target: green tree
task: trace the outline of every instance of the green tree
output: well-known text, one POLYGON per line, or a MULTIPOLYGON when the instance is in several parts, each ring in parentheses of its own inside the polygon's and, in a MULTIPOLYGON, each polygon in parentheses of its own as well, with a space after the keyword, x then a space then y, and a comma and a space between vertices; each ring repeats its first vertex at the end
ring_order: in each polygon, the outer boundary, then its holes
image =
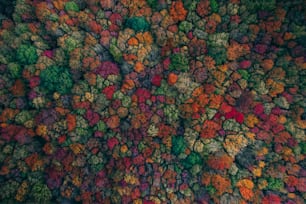
POLYGON ((41 203, 45 203, 51 199, 52 197, 52 195, 50 189, 47 187, 48 186, 42 183, 36 183, 33 187, 31 193, 31 194, 34 198, 35 201, 41 203))
POLYGON ((30 45, 21 45, 17 50, 17 59, 21 64, 30 65, 28 64, 33 64, 37 61, 38 57, 35 47, 30 45))
POLYGON ((189 63, 187 57, 180 53, 176 53, 172 55, 171 54, 170 61, 171 59, 171 63, 169 67, 170 70, 187 71, 188 71, 189 67, 189 63))
POLYGON ((185 151, 186 147, 186 143, 183 136, 173 136, 172 139, 172 147, 171 149, 172 153, 177 155, 185 151))
POLYGON ((9 63, 8 65, 8 69, 9 73, 12 78, 17 78, 21 76, 21 70, 22 70, 20 65, 16 63, 9 63))
POLYGON ((136 31, 136 32, 140 32, 141 30, 141 32, 146 31, 149 29, 149 24, 145 18, 143 17, 135 17, 137 16, 129 18, 126 22, 126 27, 128 27, 136 31))
POLYGON ((210 0, 210 4, 211 10, 213 13, 217 13, 219 9, 218 6, 218 4, 216 0, 210 0))
POLYGON ((65 9, 66 11, 70 11, 79 12, 79 8, 77 4, 75 2, 71 1, 69 3, 68 1, 65 5, 65 9))
POLYGON ((197 164, 201 165, 202 161, 202 160, 199 154, 195 152, 191 152, 183 161, 182 163, 184 167, 188 169, 197 164))
POLYGON ((73 81, 70 74, 68 70, 64 68, 56 66, 51 66, 41 71, 40 75, 41 81, 42 86, 51 92, 55 92, 56 91, 62 94, 65 94, 69 92, 73 85, 73 81))

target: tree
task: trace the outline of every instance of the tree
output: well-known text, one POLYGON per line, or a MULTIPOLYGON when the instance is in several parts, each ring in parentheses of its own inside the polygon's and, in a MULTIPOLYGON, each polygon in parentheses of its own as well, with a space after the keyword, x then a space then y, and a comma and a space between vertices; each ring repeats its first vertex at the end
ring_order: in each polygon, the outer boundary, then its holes
POLYGON ((38 57, 35 47, 30 45, 21 45, 17 50, 17 59, 21 64, 30 65, 28 64, 33 64, 37 61, 38 57))
POLYGON ((139 31, 143 32, 148 30, 149 28, 149 24, 145 18, 143 17, 135 17, 137 16, 129 18, 126 22, 126 27, 128 27, 136 31, 137 32, 141 32, 139 31))
POLYGON ((42 86, 48 90, 50 92, 58 92, 62 94, 65 94, 69 92, 73 85, 73 82, 70 74, 68 70, 64 68, 56 66, 51 66, 41 71, 40 75, 41 81, 42 86))

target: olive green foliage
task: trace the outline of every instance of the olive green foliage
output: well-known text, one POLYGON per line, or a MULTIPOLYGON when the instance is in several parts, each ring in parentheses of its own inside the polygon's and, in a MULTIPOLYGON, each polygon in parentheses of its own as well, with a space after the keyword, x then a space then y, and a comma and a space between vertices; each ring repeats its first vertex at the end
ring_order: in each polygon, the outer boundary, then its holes
POLYGON ((248 0, 241 0, 241 3, 246 5, 250 11, 267 10, 271 10, 275 9, 276 5, 276 0, 250 0, 252 1, 248 0))
POLYGON ((201 165, 202 161, 202 160, 199 154, 195 152, 191 152, 183 161, 182 163, 184 167, 188 169, 197 164, 201 165))
POLYGON ((13 63, 9 63, 7 67, 10 75, 12 78, 17 78, 21 76, 21 66, 19 64, 13 63))
POLYGON ((171 54, 170 61, 171 59, 171 63, 169 67, 170 70, 187 71, 188 71, 189 67, 189 63, 187 57, 180 53, 176 53, 172 55, 171 54))
POLYGON ((32 119, 32 115, 29 111, 25 110, 22 111, 16 115, 15 120, 17 124, 23 124, 28 121, 32 119))
POLYGON ((207 42, 208 46, 213 47, 227 47, 229 43, 229 33, 223 32, 221 33, 216 33, 208 35, 208 40, 207 42))
POLYGON ((164 107, 164 112, 166 116, 167 121, 169 124, 173 124, 172 123, 177 121, 179 117, 179 111, 175 105, 171 104, 172 105, 168 105, 164 107))
POLYGON ((155 9, 156 8, 158 4, 158 0, 147 0, 147 4, 153 9, 155 9))
POLYGON ((218 4, 216 0, 210 0, 210 4, 211 10, 213 13, 217 13, 219 9, 218 4))
POLYGON ((304 74, 299 78, 300 80, 299 86, 301 90, 306 90, 306 80, 305 79, 306 75, 304 71, 304 74))
POLYGON ((268 181, 268 187, 266 188, 273 190, 279 190, 283 188, 284 186, 284 182, 280 179, 273 178, 269 178, 268 181))
MULTIPOLYGON (((10 30, 3 30, 1 34, 1 40, 6 43, 1 45, 2 47, 2 49, 0 51, 1 51, 0 53, 4 52, 5 50, 4 51, 3 47, 11 47, 8 45, 12 45, 11 42, 13 42, 17 37, 15 33, 16 32, 14 32, 10 30)), ((1 23, 0 26, 1 28, 1 23)))
POLYGON ((223 129, 226 130, 239 132, 240 128, 240 124, 233 119, 228 119, 230 120, 226 120, 223 124, 223 129))
POLYGON ((65 9, 66 11, 70 11, 79 12, 79 8, 77 4, 75 2, 69 1, 71 2, 67 2, 65 5, 65 9))
POLYGON ((207 192, 211 195, 214 195, 216 193, 216 189, 211 185, 210 185, 206 187, 207 192))
POLYGON ((120 50, 117 46, 117 42, 114 40, 112 40, 110 46, 110 50, 109 50, 115 61, 119 63, 122 61, 122 54, 120 50))
POLYGON ((15 196, 18 188, 19 187, 19 183, 15 181, 10 181, 8 182, 4 182, 0 187, 1 194, 0 195, 0 200, 4 202, 2 203, 6 203, 5 200, 8 199, 9 199, 15 196))
POLYGON ((102 132, 105 132, 107 128, 106 124, 102 121, 99 121, 96 126, 95 129, 102 132))
POLYGON ((173 136, 172 139, 172 146, 171 151, 172 153, 177 155, 185 151, 186 147, 186 143, 184 137, 182 136, 173 136))
POLYGON ((37 61, 38 57, 35 47, 30 45, 21 45, 17 50, 17 59, 21 64, 30 65, 28 64, 33 64, 37 61))
POLYGON ((302 154, 306 154, 306 142, 302 142, 300 143, 301 151, 302 154))
POLYGON ((19 25, 18 23, 15 27, 15 32, 18 36, 19 35, 23 34, 29 31, 28 25, 24 23, 20 23, 19 25))
POLYGON ((156 95, 165 95, 169 97, 177 97, 178 93, 176 89, 172 86, 168 86, 170 85, 164 80, 162 80, 161 85, 161 86, 156 89, 154 93, 156 95))
POLYGON ((298 43, 304 47, 306 46, 306 26, 304 25, 300 26, 295 24, 291 27, 293 27, 293 32, 296 36, 297 37, 296 40, 298 43))
POLYGON ((225 47, 218 47, 210 46, 208 50, 209 57, 210 55, 215 61, 216 65, 220 65, 226 62, 227 58, 227 51, 225 47))
POLYGON ((41 81, 42 86, 50 92, 58 92, 62 94, 65 94, 69 92, 73 85, 73 81, 70 74, 68 70, 64 68, 55 66, 51 66, 41 71, 40 75, 41 81))
POLYGON ((75 132, 77 139, 80 143, 85 144, 87 142, 90 137, 91 134, 92 136, 92 129, 89 129, 87 126, 87 129, 85 128, 76 127, 75 132))
POLYGON ((105 157, 101 152, 99 153, 97 154, 99 155, 92 155, 88 161, 93 171, 96 172, 100 171, 104 167, 105 163, 105 157))
POLYGON ((192 23, 191 23, 187 21, 182 21, 179 26, 179 30, 181 30, 181 31, 186 33, 190 31, 191 30, 193 26, 192 23))
POLYGON ((76 39, 72 37, 70 37, 66 39, 65 42, 65 46, 67 47, 65 47, 68 52, 70 52, 76 48, 80 46, 79 43, 80 42, 76 39))
POLYGON ((148 30, 150 26, 146 19, 143 17, 137 17, 136 16, 129 18, 126 22, 126 27, 128 27, 136 31, 137 32, 141 32, 146 31, 148 30))
POLYGON ((241 69, 239 69, 238 72, 242 77, 243 79, 248 80, 249 79, 249 75, 248 71, 241 69))
POLYGON ((40 183, 36 183, 33 187, 31 193, 31 194, 34 198, 35 201, 41 203, 43 203, 50 200, 52 196, 50 189, 47 186, 47 185, 40 183))
POLYGON ((189 10, 190 11, 195 10, 197 5, 197 3, 201 0, 196 0, 192 1, 183 1, 184 7, 184 8, 189 10))
MULTIPOLYGON (((15 26, 17 23, 21 23, 23 21, 22 18, 23 15, 29 13, 33 13, 34 7, 29 4, 26 0, 17 0, 13 2, 14 9, 13 7, 14 12, 12 13, 12 17, 15 23, 16 23, 15 26)), ((6 0, 6 1, 10 2, 7 0, 6 0)))

